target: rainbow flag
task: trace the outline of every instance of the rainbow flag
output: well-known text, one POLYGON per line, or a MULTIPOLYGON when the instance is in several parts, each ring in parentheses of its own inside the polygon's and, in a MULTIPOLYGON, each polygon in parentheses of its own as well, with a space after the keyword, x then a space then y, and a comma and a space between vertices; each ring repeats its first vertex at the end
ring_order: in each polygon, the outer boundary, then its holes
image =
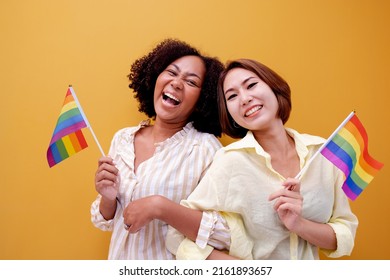
POLYGON ((72 87, 70 86, 67 91, 61 112, 59 117, 51 140, 47 152, 47 160, 50 167, 51 167, 82 150, 88 146, 81 129, 86 127, 90 127, 87 119, 79 103, 72 87))
POLYGON ((352 112, 344 122, 345 125, 340 126, 338 131, 335 131, 334 136, 329 138, 320 153, 324 156, 336 166, 345 174, 346 178, 342 188, 349 199, 355 200, 370 182, 376 174, 383 166, 383 164, 372 158, 368 152, 368 136, 364 127, 354 112, 352 112))

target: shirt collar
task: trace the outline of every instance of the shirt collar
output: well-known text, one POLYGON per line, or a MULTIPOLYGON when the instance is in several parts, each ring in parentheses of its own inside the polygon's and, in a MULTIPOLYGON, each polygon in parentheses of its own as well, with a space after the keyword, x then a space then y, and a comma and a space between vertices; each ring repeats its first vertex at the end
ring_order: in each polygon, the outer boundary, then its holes
MULTIPOLYGON (((300 158, 304 159, 308 155, 308 146, 315 146, 323 144, 325 140, 323 138, 306 134, 299 134, 296 130, 289 128, 285 128, 288 134, 294 139, 297 152, 300 158)), ((254 148, 259 155, 265 156, 269 156, 259 144, 256 140, 252 132, 248 131, 245 137, 240 140, 233 143, 223 148, 226 151, 232 150, 236 150, 250 148, 254 148)))
MULTIPOLYGON (((156 143, 154 144, 161 147, 163 146, 182 141, 192 130, 194 130, 193 122, 188 122, 181 130, 175 133, 175 134, 161 142, 156 143)), ((133 141, 134 136, 140 129, 151 125, 151 121, 148 119, 149 120, 144 120, 140 122, 136 129, 132 131, 132 137, 131 141, 133 141)))

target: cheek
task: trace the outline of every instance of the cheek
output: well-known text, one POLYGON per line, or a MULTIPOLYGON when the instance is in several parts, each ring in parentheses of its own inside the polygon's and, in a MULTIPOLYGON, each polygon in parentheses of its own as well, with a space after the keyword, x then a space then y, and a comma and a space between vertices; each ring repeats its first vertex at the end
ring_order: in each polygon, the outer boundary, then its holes
POLYGON ((227 109, 231 116, 234 118, 238 115, 238 110, 236 105, 235 107, 235 102, 229 101, 231 102, 227 102, 227 109))
POLYGON ((159 86, 160 84, 160 86, 164 84, 168 81, 168 77, 162 73, 163 74, 161 74, 157 77, 155 86, 159 86))
POLYGON ((200 90, 196 89, 192 89, 194 90, 189 90, 188 93, 189 93, 188 96, 191 101, 194 105, 196 104, 200 97, 200 90))
POLYGON ((169 81, 166 75, 161 74, 157 77, 156 82, 154 88, 154 97, 157 98, 163 89, 169 81))

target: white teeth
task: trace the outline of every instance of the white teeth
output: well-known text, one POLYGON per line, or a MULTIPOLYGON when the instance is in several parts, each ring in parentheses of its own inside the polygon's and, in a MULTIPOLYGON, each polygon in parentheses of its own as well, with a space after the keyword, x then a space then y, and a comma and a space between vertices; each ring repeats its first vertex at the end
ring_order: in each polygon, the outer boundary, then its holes
POLYGON ((245 113, 246 118, 247 117, 256 112, 260 110, 261 108, 262 110, 263 105, 259 105, 257 106, 256 106, 251 109, 245 113))
POLYGON ((169 93, 164 93, 165 95, 174 100, 178 102, 180 102, 180 100, 171 94, 169 93))

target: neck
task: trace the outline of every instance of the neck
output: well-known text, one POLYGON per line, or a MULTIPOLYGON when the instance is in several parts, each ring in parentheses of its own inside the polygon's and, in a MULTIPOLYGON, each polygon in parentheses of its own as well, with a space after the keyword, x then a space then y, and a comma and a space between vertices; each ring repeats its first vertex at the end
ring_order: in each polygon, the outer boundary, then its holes
POLYGON ((266 132, 257 131, 253 131, 254 136, 257 141, 260 145, 267 153, 272 154, 287 155, 291 148, 295 149, 295 145, 294 141, 288 134, 283 125, 281 125, 276 127, 271 130, 267 130, 266 132))
POLYGON ((168 123, 160 121, 157 118, 152 128, 152 129, 151 133, 155 143, 161 142, 173 136, 174 134, 183 129, 183 127, 187 124, 183 123, 179 123, 181 124, 175 123, 168 123))

